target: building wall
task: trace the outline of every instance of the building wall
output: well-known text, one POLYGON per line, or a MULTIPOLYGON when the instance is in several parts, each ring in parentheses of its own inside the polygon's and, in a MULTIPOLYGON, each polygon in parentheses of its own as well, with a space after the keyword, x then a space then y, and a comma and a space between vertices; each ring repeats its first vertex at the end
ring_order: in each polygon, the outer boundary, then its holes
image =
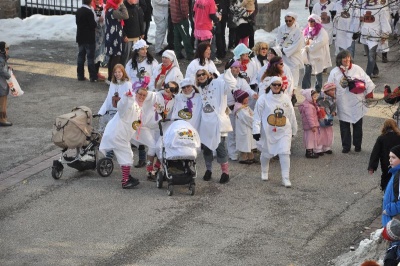
POLYGON ((258 13, 256 17, 256 25, 257 29, 263 29, 268 32, 269 32, 281 25, 280 24, 280 17, 281 9, 288 9, 290 0, 274 0, 268 3, 259 3, 258 6, 258 13))
POLYGON ((20 0, 0 0, 0 19, 2 19, 18 17, 20 16, 20 0))

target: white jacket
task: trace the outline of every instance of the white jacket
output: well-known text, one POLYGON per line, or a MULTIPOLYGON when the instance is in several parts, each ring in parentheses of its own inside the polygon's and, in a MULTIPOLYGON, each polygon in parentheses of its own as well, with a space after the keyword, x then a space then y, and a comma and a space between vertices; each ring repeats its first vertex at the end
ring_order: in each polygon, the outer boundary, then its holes
POLYGON ((133 69, 132 66, 132 59, 130 59, 127 63, 125 67, 126 72, 128 76, 131 80, 132 84, 140 80, 139 79, 137 76, 138 70, 140 70, 144 69, 144 71, 148 73, 151 76, 153 74, 153 70, 157 67, 158 63, 158 62, 154 57, 154 61, 153 59, 152 64, 148 64, 146 59, 138 64, 138 65, 137 69, 133 69))
POLYGON ((200 65, 200 59, 196 58, 190 62, 186 70, 185 78, 188 78, 192 80, 193 84, 197 83, 196 82, 196 72, 201 69, 205 69, 206 70, 210 73, 214 73, 218 75, 219 77, 220 73, 217 69, 213 61, 211 60, 206 59, 205 61, 205 65, 204 66, 200 65))
POLYGON ((352 39, 353 33, 356 33, 360 31, 360 9, 353 6, 351 6, 348 10, 350 17, 348 18, 341 17, 341 13, 346 9, 342 6, 341 1, 335 2, 335 4, 333 9, 337 12, 333 22, 334 26, 334 33, 336 36, 335 44, 337 51, 341 48, 344 49, 348 49, 351 45, 353 41, 352 39))
POLYGON ((324 28, 321 28, 320 32, 315 36, 310 45, 305 47, 307 51, 308 56, 308 60, 312 67, 313 73, 316 74, 321 73, 324 69, 332 66, 330 54, 329 43, 329 39, 328 34, 324 28))
POLYGON ((378 5, 371 6, 364 6, 361 10, 361 16, 364 17, 364 22, 361 23, 361 37, 360 42, 364 44, 368 45, 369 49, 379 44, 380 42, 380 37, 388 37, 391 32, 391 27, 388 21, 388 13, 382 10, 382 5, 378 5), (366 16, 367 12, 374 16, 374 21, 372 22, 365 21, 366 16))
POLYGON ((117 111, 117 108, 112 106, 112 98, 117 91, 119 95, 122 99, 122 95, 123 95, 132 88, 132 83, 129 81, 124 81, 126 82, 116 84, 112 82, 110 84, 108 93, 106 98, 99 110, 97 114, 104 115, 105 115, 107 111, 117 111))
POLYGON ((284 53, 282 56, 284 63, 290 67, 296 69, 300 69, 304 68, 303 57, 302 59, 301 50, 304 46, 304 38, 302 32, 296 23, 291 27, 287 27, 286 24, 279 27, 277 32, 276 39, 276 43, 282 48, 284 53))

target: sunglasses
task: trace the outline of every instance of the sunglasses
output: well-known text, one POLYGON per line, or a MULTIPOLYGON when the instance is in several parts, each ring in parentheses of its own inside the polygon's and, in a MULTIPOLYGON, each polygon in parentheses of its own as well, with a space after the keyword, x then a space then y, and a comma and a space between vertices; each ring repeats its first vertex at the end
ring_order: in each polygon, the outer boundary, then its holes
POLYGON ((271 84, 271 86, 277 87, 281 87, 283 85, 281 84, 273 84, 275 83, 271 84))
POLYGON ((261 47, 261 50, 268 50, 268 48, 266 47, 261 47))
POLYGON ((182 89, 186 89, 191 88, 193 87, 190 85, 186 85, 188 86, 183 86, 182 89))
POLYGON ((175 86, 170 86, 167 82, 164 86, 164 89, 169 89, 171 93, 176 93, 174 94, 178 93, 179 89, 179 88, 175 86))
POLYGON ((285 20, 286 23, 289 23, 293 21, 294 20, 285 20))
POLYGON ((206 73, 202 72, 204 73, 200 73, 195 76, 200 77, 201 77, 206 75, 206 73))
POLYGON ((311 19, 309 20, 308 21, 308 22, 313 23, 315 23, 315 20, 311 19))

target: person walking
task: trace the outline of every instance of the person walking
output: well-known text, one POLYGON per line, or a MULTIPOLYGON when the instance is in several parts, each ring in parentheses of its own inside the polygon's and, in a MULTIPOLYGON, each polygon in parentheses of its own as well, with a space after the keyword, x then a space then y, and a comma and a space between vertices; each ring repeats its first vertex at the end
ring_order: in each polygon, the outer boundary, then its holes
POLYGON ((11 88, 13 84, 8 83, 7 80, 11 78, 10 69, 10 68, 7 62, 9 57, 9 46, 6 42, 2 41, 0 41, 0 127, 12 126, 12 123, 7 120, 7 99, 10 89, 11 88))
POLYGON ((94 59, 96 74, 97 72, 97 77, 99 81, 103 81, 106 79, 105 76, 100 73, 99 72, 100 67, 101 63, 105 60, 105 52, 106 54, 105 45, 105 31, 106 27, 105 22, 105 12, 104 7, 105 9, 105 3, 104 5, 103 0, 93 0, 91 5, 95 12, 97 18, 98 18, 97 22, 97 26, 95 30, 95 55, 94 59))

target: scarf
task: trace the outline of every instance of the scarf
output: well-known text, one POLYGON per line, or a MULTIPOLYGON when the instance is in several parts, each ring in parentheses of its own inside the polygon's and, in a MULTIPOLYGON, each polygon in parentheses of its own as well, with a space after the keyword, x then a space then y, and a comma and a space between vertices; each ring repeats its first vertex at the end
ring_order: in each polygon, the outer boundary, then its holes
POLYGON ((240 67, 241 71, 242 71, 246 72, 247 68, 247 64, 249 63, 249 60, 241 60, 240 63, 241 63, 240 67))
MULTIPOLYGON (((106 12, 110 12, 109 11, 111 8, 115 10, 117 10, 119 8, 118 4, 113 1, 118 1, 116 0, 108 0, 106 4, 106 12)), ((121 20, 120 23, 123 28, 124 26, 124 20, 121 20)))
POLYGON ((173 64, 172 63, 168 66, 164 66, 162 63, 161 67, 161 71, 158 75, 155 80, 155 83, 156 85, 161 75, 166 75, 166 72, 172 68, 173 64))
POLYGON ((192 113, 193 103, 191 100, 193 99, 196 94, 196 93, 193 89, 192 95, 189 95, 183 94, 185 98, 186 96, 187 100, 186 104, 188 109, 190 113, 192 113))
POLYGON ((318 23, 315 23, 315 26, 311 28, 312 27, 306 27, 303 32, 303 36, 309 39, 313 39, 314 37, 318 35, 322 27, 322 25, 318 23))
POLYGON ((267 58, 267 56, 257 55, 257 58, 261 64, 261 66, 264 66, 264 60, 268 59, 267 58))

